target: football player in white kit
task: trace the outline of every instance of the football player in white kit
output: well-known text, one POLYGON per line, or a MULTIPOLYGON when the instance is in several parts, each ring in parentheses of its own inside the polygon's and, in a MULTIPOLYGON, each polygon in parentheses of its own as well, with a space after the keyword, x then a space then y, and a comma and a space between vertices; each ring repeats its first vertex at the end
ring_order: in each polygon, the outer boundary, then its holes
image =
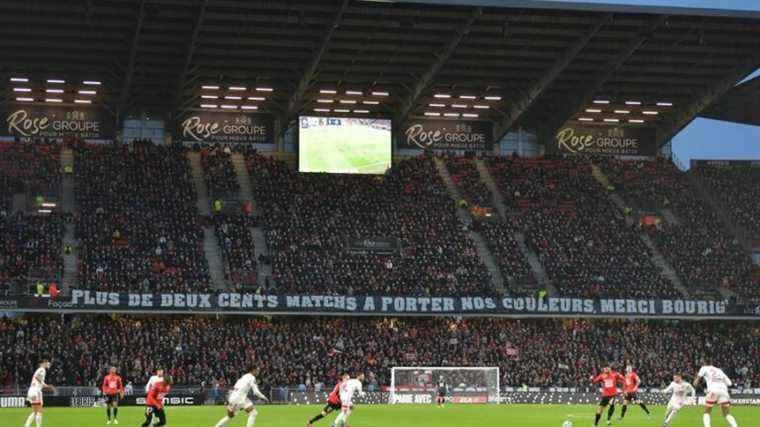
POLYGON ((33 420, 37 427, 42 427, 43 391, 45 389, 55 390, 54 386, 45 383, 45 379, 47 371, 50 367, 51 363, 49 359, 43 358, 40 363, 38 368, 33 375, 27 396, 27 400, 30 404, 33 410, 25 422, 24 427, 30 427, 33 420))
POLYGON ((346 427, 348 424, 348 419, 354 406, 353 399, 356 394, 363 395, 362 384, 365 378, 364 373, 360 373, 357 377, 343 382, 340 387, 340 398, 342 405, 340 414, 336 418, 333 424, 333 427, 346 427))
POLYGON ((145 392, 147 393, 149 392, 151 387, 157 382, 163 379, 164 375, 164 371, 162 368, 158 368, 157 370, 156 368, 155 374, 150 377, 148 382, 145 387, 145 392))
POLYGON ((683 378, 681 374, 673 374, 673 380, 669 386, 661 391, 663 394, 672 393, 672 395, 666 409, 666 414, 663 425, 664 427, 668 427, 675 417, 678 411, 689 402, 689 396, 693 401, 696 395, 696 391, 690 383, 683 381, 683 378))
POLYGON ((734 417, 730 414, 730 398, 728 388, 733 383, 722 370, 713 366, 706 360, 698 373, 693 386, 697 387, 703 378, 706 384, 705 411, 703 415, 703 421, 704 427, 711 427, 711 416, 712 408, 716 403, 720 405, 724 417, 731 427, 737 427, 737 422, 734 417))
POLYGON ((248 397, 249 392, 253 392, 254 395, 265 401, 270 401, 259 389, 255 375, 258 375, 258 368, 252 365, 246 369, 247 373, 238 379, 228 397, 227 415, 218 422, 214 427, 224 427, 234 417, 236 412, 243 410, 248 413, 248 418, 246 427, 253 427, 258 414, 252 402, 248 397))

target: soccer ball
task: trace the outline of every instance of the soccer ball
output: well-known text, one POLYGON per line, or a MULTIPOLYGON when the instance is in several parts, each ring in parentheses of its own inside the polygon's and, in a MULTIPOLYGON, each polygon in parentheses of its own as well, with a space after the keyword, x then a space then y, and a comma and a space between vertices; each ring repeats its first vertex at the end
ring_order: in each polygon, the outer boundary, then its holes
POLYGON ((572 421, 568 420, 567 420, 563 422, 562 427, 573 427, 573 425, 572 421))

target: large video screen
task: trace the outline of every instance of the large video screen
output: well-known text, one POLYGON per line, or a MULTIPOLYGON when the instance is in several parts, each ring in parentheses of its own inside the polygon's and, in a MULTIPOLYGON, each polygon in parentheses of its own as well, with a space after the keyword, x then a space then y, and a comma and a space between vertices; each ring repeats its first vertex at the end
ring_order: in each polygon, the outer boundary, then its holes
POLYGON ((391 165, 391 143, 392 127, 391 120, 385 119, 357 118, 317 117, 301 116, 299 120, 299 172, 318 172, 356 174, 384 174, 391 165))

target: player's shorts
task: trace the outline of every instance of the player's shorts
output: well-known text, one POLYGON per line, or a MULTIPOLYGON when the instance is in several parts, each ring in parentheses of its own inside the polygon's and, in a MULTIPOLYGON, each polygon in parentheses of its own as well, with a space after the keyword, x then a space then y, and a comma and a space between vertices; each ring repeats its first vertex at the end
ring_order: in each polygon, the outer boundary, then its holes
POLYGON ((117 394, 106 394, 105 397, 106 404, 110 405, 115 402, 118 404, 120 400, 120 396, 117 392, 117 394))
POLYGON ((328 401, 324 408, 323 407, 324 412, 329 413, 336 410, 340 410, 342 405, 340 404, 342 403, 333 403, 328 401))
POLYGON ((706 394, 705 401, 705 406, 712 406, 717 403, 718 405, 730 404, 730 397, 727 391, 721 390, 708 390, 706 394))
POLYGON ((446 392, 441 390, 439 390, 437 394, 437 396, 443 398, 441 397, 446 397, 446 392))
POLYGON ((618 396, 602 396, 599 403, 599 406, 607 406, 612 402, 614 402, 614 399, 618 396))
POLYGON ((688 400, 682 399, 671 399, 668 404, 667 407, 668 411, 679 411, 682 407, 686 405, 687 401, 688 400))
POLYGON ((637 392, 626 392, 624 396, 624 399, 630 402, 638 401, 637 394, 637 392))
POLYGON ((254 406, 252 401, 245 396, 234 392, 229 395, 228 402, 228 407, 231 411, 236 412, 254 406))
POLYGON ((26 400, 33 405, 38 405, 36 404, 43 405, 43 394, 41 389, 34 387, 29 388, 26 400))

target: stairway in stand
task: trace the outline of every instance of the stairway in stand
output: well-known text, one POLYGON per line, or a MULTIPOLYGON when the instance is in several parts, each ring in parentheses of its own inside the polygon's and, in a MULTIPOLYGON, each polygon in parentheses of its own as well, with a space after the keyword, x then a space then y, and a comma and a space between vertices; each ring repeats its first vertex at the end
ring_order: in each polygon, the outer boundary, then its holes
MULTIPOLYGON (((526 244, 526 239, 523 233, 515 233, 514 238, 523 255, 531 268, 533 275, 540 287, 544 288, 549 291, 550 295, 557 295, 557 289, 549 283, 548 276, 536 253, 526 244)), ((486 164, 481 160, 476 160, 475 163, 481 179, 492 194, 492 200, 502 221, 510 221, 513 216, 517 214, 508 209, 503 197, 496 184, 486 164)))
POLYGON ((253 195, 251 181, 246 165, 244 156, 238 153, 230 155, 230 159, 234 169, 240 189, 239 195, 239 199, 242 203, 246 201, 253 201, 253 195))
MULTIPOLYGON (((644 244, 650 251, 652 255, 651 261, 661 270, 663 274, 684 297, 689 298, 690 294, 675 270, 666 258, 662 254, 648 235, 642 232, 636 233, 644 244)), ((612 202, 620 211, 620 215, 623 215, 624 209, 628 206, 625 200, 618 194, 607 189, 611 187, 609 179, 598 166, 592 164, 592 174, 600 184, 600 191, 604 191, 612 202)), ((625 218, 627 226, 633 226, 635 219, 632 215, 625 218)))
MULTIPOLYGON (((506 294, 505 282, 494 256, 488 247, 484 239, 481 234, 471 230, 467 234, 473 242, 478 253, 479 257, 488 270, 491 277, 494 289, 501 294, 506 294)), ((440 176, 446 187, 450 197, 454 203, 458 202, 462 197, 457 187, 453 181, 444 161, 438 157, 434 158, 435 164, 440 176)), ((472 223, 472 218, 469 212, 465 209, 461 208, 457 208, 457 215, 460 220, 469 227, 472 223)))
POLYGON ((273 271, 271 264, 258 262, 260 256, 269 257, 269 249, 266 240, 264 231, 262 227, 254 227, 250 229, 254 240, 254 248, 257 264, 257 277, 258 283, 264 285, 266 282, 268 277, 271 277, 273 271))
POLYGON ((191 173, 197 195, 197 200, 196 204, 198 210, 201 215, 211 215, 211 205, 209 197, 208 190, 205 179, 205 175, 203 170, 199 153, 191 151, 188 151, 187 155, 191 168, 191 173))
MULTIPOLYGON (((68 245, 73 249, 68 255, 64 252, 63 257, 64 267, 61 290, 64 293, 68 293, 72 287, 76 286, 78 278, 78 263, 79 251, 75 236, 75 227, 73 223, 66 223, 64 235, 62 241, 64 249, 68 245)), ((61 151, 60 156, 60 160, 61 169, 64 173, 62 175, 61 210, 68 214, 72 214, 76 212, 74 173, 65 173, 65 171, 69 170, 74 171, 75 164, 73 151, 69 147, 64 147, 61 151)))
MULTIPOLYGON (((213 226, 203 226, 204 237, 203 244, 204 254, 209 266, 209 273, 212 286, 217 289, 223 290, 227 288, 224 271, 224 264, 219 241, 217 237, 213 226)), ((210 216, 211 212, 210 200, 199 153, 191 151, 188 151, 187 156, 190 163, 192 176, 197 195, 197 209, 201 215, 210 216)))

